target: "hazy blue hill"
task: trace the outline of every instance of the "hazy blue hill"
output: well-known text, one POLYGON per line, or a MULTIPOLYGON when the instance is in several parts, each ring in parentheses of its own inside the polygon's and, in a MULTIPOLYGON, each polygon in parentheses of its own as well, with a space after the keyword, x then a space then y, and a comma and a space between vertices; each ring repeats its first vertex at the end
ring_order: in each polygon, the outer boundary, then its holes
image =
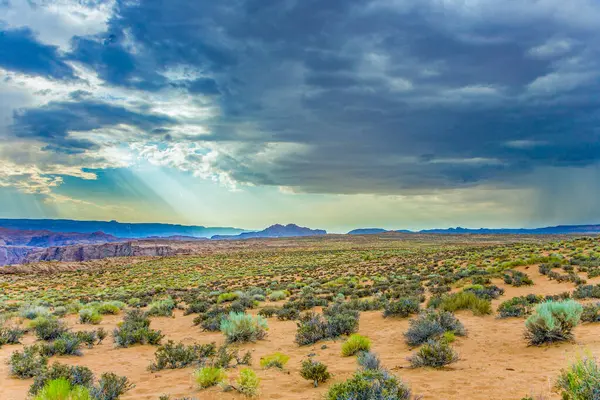
POLYGON ((559 226, 535 228, 527 229, 528 228, 508 229, 493 229, 487 228, 471 229, 459 227, 454 228, 421 230, 419 233, 452 234, 581 234, 600 233, 600 225, 559 225, 559 226))
POLYGON ((115 221, 85 221, 62 219, 0 219, 0 227, 25 230, 45 230, 55 232, 69 232, 86 233, 101 232, 121 238, 144 238, 154 236, 162 237, 167 236, 177 236, 210 237, 214 235, 235 235, 244 232, 246 230, 228 227, 216 227, 190 226, 173 224, 151 223, 122 223, 115 221))

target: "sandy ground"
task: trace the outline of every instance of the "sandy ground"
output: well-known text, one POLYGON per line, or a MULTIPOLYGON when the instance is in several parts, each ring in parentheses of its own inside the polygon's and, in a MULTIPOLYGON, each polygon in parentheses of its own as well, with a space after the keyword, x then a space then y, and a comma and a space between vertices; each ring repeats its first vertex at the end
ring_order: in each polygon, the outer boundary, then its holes
MULTIPOLYGON (((547 399, 559 399, 558 395, 550 391, 561 369, 567 367, 577 356, 589 354, 600 355, 600 324, 584 324, 575 329, 575 342, 538 347, 528 347, 523 337, 524 319, 498 319, 493 316, 477 317, 468 312, 456 313, 469 332, 467 337, 457 339, 454 345, 460 357, 460 361, 445 369, 410 369, 406 359, 412 351, 404 342, 402 333, 408 328, 408 319, 384 319, 379 311, 362 313, 359 332, 373 340, 372 350, 379 354, 383 365, 409 384, 414 393, 422 395, 424 399, 486 399, 505 399, 518 400, 529 394, 544 394, 547 399)), ((277 320, 270 317, 268 339, 240 347, 253 350, 253 367, 261 378, 260 399, 321 399, 331 383, 346 380, 357 368, 355 357, 341 357, 340 350, 342 341, 324 341, 312 346, 299 347, 293 342, 296 329, 295 322, 277 320), (316 359, 325 362, 334 376, 331 381, 316 388, 299 376, 300 363, 311 353, 316 353, 316 359), (260 369, 258 361, 260 357, 278 351, 291 356, 285 371, 260 369)), ((50 361, 87 366, 98 376, 103 372, 111 371, 129 377, 137 386, 122 399, 157 399, 162 394, 170 394, 172 398, 187 397, 198 399, 243 399, 238 393, 224 393, 218 387, 198 392, 191 379, 193 368, 152 372, 146 370, 154 358, 155 346, 141 346, 125 349, 114 349, 110 336, 103 344, 90 349, 84 349, 82 357, 55 357, 50 361)), ((223 342, 221 333, 203 333, 191 323, 195 315, 183 316, 179 310, 173 318, 153 318, 152 328, 162 330, 167 339, 189 343, 223 342)), ((556 294, 574 289, 574 284, 551 281, 538 273, 535 266, 525 270, 535 282, 535 286, 515 288, 498 281, 493 283, 505 288, 506 294, 493 302, 495 309, 501 301, 529 293, 556 294)), ((14 379, 9 376, 6 361, 12 352, 23 346, 13 345, 0 348, 0 400, 21 400, 27 398, 27 391, 33 380, 14 379)), ((123 316, 106 316, 100 326, 110 331, 123 316)), ((77 325, 72 315, 67 319, 74 329, 92 329, 89 325, 77 325)), ((236 379, 240 368, 228 370, 229 378, 236 379)), ((23 341, 26 345, 33 343, 35 338, 29 334, 23 341)), ((589 282, 600 282, 600 277, 589 282)))

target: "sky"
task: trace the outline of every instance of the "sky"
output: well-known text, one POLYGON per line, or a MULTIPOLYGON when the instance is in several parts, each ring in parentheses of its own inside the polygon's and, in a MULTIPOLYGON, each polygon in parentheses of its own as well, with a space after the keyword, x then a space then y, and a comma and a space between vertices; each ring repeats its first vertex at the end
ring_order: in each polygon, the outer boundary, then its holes
POLYGON ((180 223, 258 229, 274 223, 292 223, 340 232, 359 227, 418 229, 438 227, 529 227, 560 224, 600 223, 600 2, 596 0, 199 0, 0 0, 0 218, 59 218, 180 223))

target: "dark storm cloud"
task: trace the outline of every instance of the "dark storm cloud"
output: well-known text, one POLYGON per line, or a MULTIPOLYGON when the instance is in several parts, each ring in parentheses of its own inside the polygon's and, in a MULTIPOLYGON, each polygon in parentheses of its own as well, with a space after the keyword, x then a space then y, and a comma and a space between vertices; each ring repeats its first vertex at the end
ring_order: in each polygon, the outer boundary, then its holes
POLYGON ((62 59, 58 51, 57 47, 43 44, 38 41, 32 31, 28 28, 12 29, 2 29, 2 22, 0 19, 0 67, 12 71, 17 71, 25 74, 42 76, 50 78, 63 79, 70 79, 74 78, 73 71, 62 59))
MULTIPOLYGON (((401 190, 447 188, 486 183, 510 183, 538 168, 584 166, 596 163, 600 155, 600 100, 597 95, 600 89, 600 3, 590 0, 507 1, 480 0, 472 2, 421 0, 269 0, 225 1, 149 0, 138 2, 119 0, 104 35, 74 38, 70 59, 91 66, 107 84, 150 91, 176 87, 209 100, 219 107, 219 116, 209 122, 209 135, 201 137, 218 145, 236 144, 235 149, 222 154, 214 166, 239 181, 257 184, 290 186, 313 192, 356 193, 396 193, 401 190), (161 72, 176 67, 194 68, 202 78, 171 81, 161 72), (265 161, 255 156, 276 143, 285 149, 265 161)), ((49 145, 84 149, 87 143, 65 144, 68 129, 85 130, 129 119, 130 115, 108 112, 92 123, 77 121, 71 110, 61 108, 52 112, 40 108, 18 116, 16 126, 22 135, 50 138, 49 145)), ((140 117, 148 129, 161 133, 163 122, 140 117)), ((169 141, 183 140, 169 133, 169 141)))
POLYGON ((43 107, 17 111, 14 116, 14 124, 11 130, 16 137, 37 140, 47 144, 43 150, 74 154, 81 153, 87 150, 97 149, 98 145, 90 140, 83 138, 73 138, 68 135, 70 131, 86 131, 119 124, 126 124, 137 127, 142 130, 149 131, 155 127, 163 125, 170 125, 175 122, 167 117, 158 115, 137 113, 121 107, 103 103, 80 100, 76 102, 52 102, 43 107))

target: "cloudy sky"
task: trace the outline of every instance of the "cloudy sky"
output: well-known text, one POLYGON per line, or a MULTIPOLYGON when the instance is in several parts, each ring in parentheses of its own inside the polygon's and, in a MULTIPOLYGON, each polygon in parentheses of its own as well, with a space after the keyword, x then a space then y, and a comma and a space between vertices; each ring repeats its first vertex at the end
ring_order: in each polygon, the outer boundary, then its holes
POLYGON ((358 227, 410 228, 469 226, 507 227, 600 222, 600 3, 596 0, 195 0, 0 0, 0 217, 33 217, 170 222, 255 229, 277 222, 290 222, 337 231, 358 227))

